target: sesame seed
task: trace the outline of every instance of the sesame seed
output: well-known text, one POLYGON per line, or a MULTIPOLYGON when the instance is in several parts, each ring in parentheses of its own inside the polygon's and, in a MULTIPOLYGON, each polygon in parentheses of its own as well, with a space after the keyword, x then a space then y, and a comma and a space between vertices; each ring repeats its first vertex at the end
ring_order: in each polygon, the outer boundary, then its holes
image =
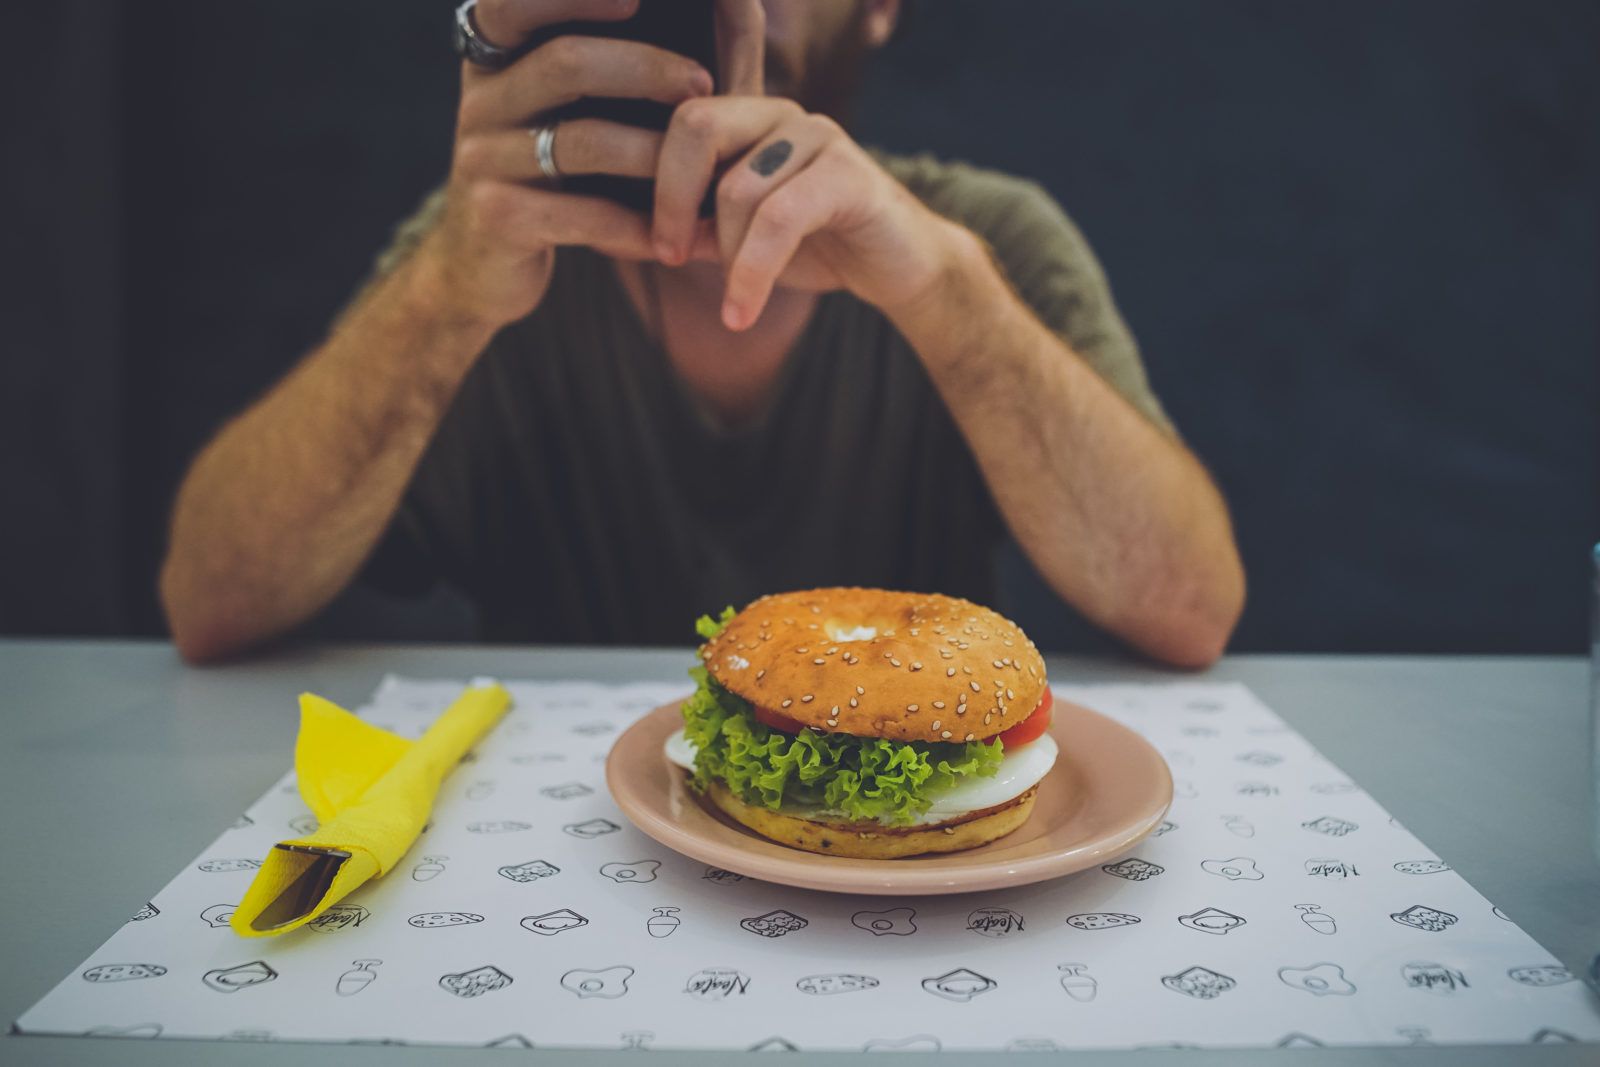
POLYGON ((766 669, 761 669, 758 673, 756 677, 757 681, 760 681, 764 676, 766 672, 766 669))
POLYGON ((912 628, 908 631, 911 636, 918 636, 920 632, 918 628, 912 628))
POLYGON ((949 835, 953 836, 955 833, 955 829, 952 827, 945 827, 941 829, 945 835, 949 835))
POLYGON ((986 714, 984 718, 984 724, 987 725, 991 723, 993 718, 993 714, 986 714))
POLYGON ((826 725, 833 727, 838 725, 837 719, 830 718, 826 720, 826 725))
POLYGON ((974 734, 969 732, 965 736, 965 741, 970 742, 974 740, 975 736, 974 734))
POLYGON ((803 695, 801 699, 803 703, 807 703, 811 702, 814 698, 814 694, 807 694, 803 695))
POLYGON ((975 692, 981 691, 981 687, 979 685, 975 680, 969 683, 971 688, 975 692))
POLYGON ((793 701, 792 698, 785 698, 781 703, 781 707, 786 708, 792 705, 793 701))
POLYGON ((934 720, 932 723, 930 728, 934 730, 938 730, 942 724, 942 720, 934 720))
POLYGON ((1008 638, 1003 640, 1003 644, 1008 647, 1012 647, 1014 643, 1011 639, 1008 638))
POLYGON ((907 712, 917 712, 919 709, 919 705, 915 704, 907 705, 907 712))
POLYGON ((956 710, 957 715, 964 715, 967 710, 967 706, 964 704, 959 704, 956 710))
POLYGON ((992 666, 997 669, 1002 668, 1003 664, 1001 660, 995 660, 992 662, 992 666))
POLYGON ((799 654, 805 654, 809 652, 809 649, 806 647, 797 647, 795 651, 799 654))
POLYGON ((813 663, 817 665, 825 665, 825 659, 821 657, 813 658, 813 663))
POLYGON ((848 702, 850 707, 854 708, 858 706, 858 701, 856 697, 851 697, 848 702))
POLYGON ((837 717, 839 710, 839 705, 834 705, 829 712, 832 717, 837 717))
POLYGON ((958 642, 958 648, 962 650, 966 650, 970 648, 969 642, 958 642))
POLYGON ((1007 700, 1014 700, 1015 698, 1014 694, 1012 689, 1008 688, 1005 691, 1007 700))
POLYGON ((953 677, 956 673, 955 668, 953 667, 947 667, 947 677, 953 677))
POLYGON ((941 731, 941 737, 944 739, 948 739, 952 736, 952 732, 948 730, 941 731))
POLYGON ((944 709, 946 706, 945 702, 941 700, 936 700, 932 702, 932 707, 939 709, 944 709))
POLYGON ((917 671, 921 670, 923 665, 919 662, 913 661, 910 667, 911 671, 917 671))
POLYGON ((891 665, 897 668, 902 667, 902 662, 897 658, 890 658, 891 665))
POLYGON ((970 675, 973 674, 972 668, 968 666, 963 666, 962 669, 963 673, 970 675))
POLYGON ((826 650, 826 655, 831 655, 835 654, 839 651, 836 646, 830 648, 826 650))
POLYGON ((856 688, 857 695, 864 695, 864 688, 858 685, 856 688))

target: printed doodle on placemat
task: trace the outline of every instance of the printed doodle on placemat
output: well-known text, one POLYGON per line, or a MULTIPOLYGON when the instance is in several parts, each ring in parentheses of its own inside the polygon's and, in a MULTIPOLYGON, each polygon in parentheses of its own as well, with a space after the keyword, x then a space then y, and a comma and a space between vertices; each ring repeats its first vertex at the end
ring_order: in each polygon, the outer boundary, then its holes
MULTIPOLYGON (((235 904, 283 827, 310 828, 290 776, 277 783, 133 916, 107 918, 111 938, 18 1022, 20 1031, 150 1039, 189 1038, 615 1049, 1026 1051, 1150 1047, 1282 1048, 1463 1043, 1521 1044, 1600 1040, 1600 1016, 1586 987, 1242 686, 1215 684, 1054 686, 1058 696, 1093 708, 1141 732, 1176 768, 1175 804, 1155 832, 1124 854, 1057 881, 955 897, 855 897, 789 889, 675 855, 635 830, 608 797, 602 762, 609 745, 639 716, 690 691, 684 685, 509 682, 515 707, 442 789, 430 828, 398 865, 302 930, 275 941, 242 941, 227 926, 235 904), (829 1025, 808 1025, 822 1007, 829 1025)), ((388 678, 362 714, 413 737, 459 693, 462 682, 388 678)))

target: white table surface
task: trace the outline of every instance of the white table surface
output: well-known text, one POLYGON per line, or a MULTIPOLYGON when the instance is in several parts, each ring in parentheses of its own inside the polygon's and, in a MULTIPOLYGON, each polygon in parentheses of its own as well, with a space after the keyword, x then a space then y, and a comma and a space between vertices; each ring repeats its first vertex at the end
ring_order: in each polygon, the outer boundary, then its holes
MULTIPOLYGON (((445 646, 317 646, 284 649, 224 668, 187 669, 161 641, 0 640, 0 916, 0 1016, 12 1021, 83 960, 288 768, 297 721, 296 694, 308 688, 350 707, 363 701, 386 672, 426 677, 584 678, 605 681, 684 679, 691 651, 445 646)), ((1578 973, 1600 949, 1600 870, 1594 854, 1589 785, 1588 664, 1577 657, 1233 656, 1198 678, 1245 683, 1519 925, 1578 973)), ((0 1039, 0 1064, 255 1064, 334 1065, 484 1064, 505 1059, 504 1051, 6 1036, 0 1039)), ((1185 1064, 1553 1064, 1600 1064, 1600 1045, 1184 1052, 1185 1064)), ((1086 681, 1141 681, 1176 677, 1147 665, 1104 658, 1049 657, 1051 677, 1086 681)), ((1171 1052, 1073 1053, 1073 1064, 1170 1063, 1171 1052)), ((634 1063, 630 1053, 535 1051, 538 1062, 634 1063)), ((731 1062, 734 1054, 651 1053, 651 1062, 682 1065, 731 1062)), ((954 1054, 905 1054, 895 1062, 951 1065, 979 1058, 954 1054)), ((866 1054, 799 1055, 792 1061, 835 1064, 872 1063, 866 1054)))

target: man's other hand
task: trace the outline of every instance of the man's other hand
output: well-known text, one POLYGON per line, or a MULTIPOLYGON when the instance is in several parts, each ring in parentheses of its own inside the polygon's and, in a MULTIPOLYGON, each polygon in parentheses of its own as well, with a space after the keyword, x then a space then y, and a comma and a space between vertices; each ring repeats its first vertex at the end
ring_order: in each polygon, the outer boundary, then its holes
POLYGON ((776 284, 814 290, 845 289, 887 311, 915 300, 938 278, 964 231, 930 211, 871 159, 836 122, 780 97, 690 98, 677 107, 659 152, 653 222, 656 258, 672 265, 703 257, 697 208, 711 184, 716 181, 715 240, 727 278, 722 318, 728 329, 745 329, 758 318, 776 284))

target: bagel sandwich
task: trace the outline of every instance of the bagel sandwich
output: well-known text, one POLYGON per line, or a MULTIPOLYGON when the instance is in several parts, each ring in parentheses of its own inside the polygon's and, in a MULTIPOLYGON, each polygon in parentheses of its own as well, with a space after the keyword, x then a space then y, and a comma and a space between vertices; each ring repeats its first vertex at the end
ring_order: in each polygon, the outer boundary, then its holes
POLYGON ((697 623, 700 664, 689 671, 698 688, 683 704, 684 730, 669 737, 664 751, 704 801, 752 831, 784 845, 820 854, 864 858, 891 858, 980 847, 1018 829, 1032 813, 1036 790, 1056 759, 1058 748, 1048 732, 1052 703, 1042 656, 1020 629, 1001 615, 969 601, 948 596, 857 588, 826 588, 771 595, 697 623))

